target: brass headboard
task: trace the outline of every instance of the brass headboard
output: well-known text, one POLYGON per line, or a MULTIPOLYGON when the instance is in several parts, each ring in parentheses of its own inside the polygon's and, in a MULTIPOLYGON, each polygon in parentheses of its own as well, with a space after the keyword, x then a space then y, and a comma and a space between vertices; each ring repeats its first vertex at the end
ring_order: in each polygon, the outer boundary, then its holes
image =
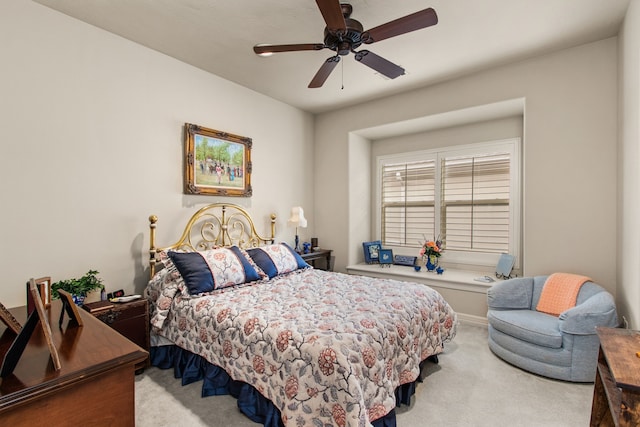
POLYGON ((214 247, 235 245, 242 248, 253 247, 266 243, 274 243, 276 214, 270 214, 271 232, 271 237, 263 237, 256 230, 254 222, 248 212, 243 208, 237 205, 231 204, 214 203, 201 208, 190 218, 181 236, 177 242, 165 247, 156 247, 155 238, 155 230, 158 219, 156 215, 151 215, 149 219, 150 225, 150 278, 155 274, 155 267, 158 252, 174 249, 189 251, 203 251, 214 247))

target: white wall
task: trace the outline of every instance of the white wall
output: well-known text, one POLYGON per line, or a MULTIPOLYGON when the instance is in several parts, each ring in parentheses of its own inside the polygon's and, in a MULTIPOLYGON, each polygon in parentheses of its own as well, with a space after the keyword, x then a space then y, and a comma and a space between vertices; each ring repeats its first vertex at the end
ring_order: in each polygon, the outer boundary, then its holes
MULTIPOLYGON (((315 139, 316 168, 315 197, 316 216, 323 219, 317 223, 317 235, 335 249, 337 270, 343 269, 348 263, 358 261, 347 256, 355 252, 344 239, 348 229, 348 215, 332 216, 330 212, 338 206, 347 206, 350 197, 356 197, 343 185, 348 176, 347 163, 352 167, 348 146, 350 132, 390 123, 419 118, 512 99, 525 98, 523 151, 524 173, 524 275, 536 275, 562 271, 586 274, 615 294, 616 284, 616 205, 617 38, 612 38, 528 60, 503 66, 426 88, 319 115, 316 120, 315 139), (336 172, 331 174, 320 174, 330 163, 336 172)), ((349 244, 361 244, 352 238, 349 244)))
POLYGON ((618 222, 618 286, 617 303, 619 310, 628 320, 633 329, 640 329, 640 174, 639 170, 640 158, 640 0, 631 0, 629 7, 619 38, 619 54, 620 60, 619 89, 620 115, 619 142, 618 207, 619 211, 618 222))
MULTIPOLYGON (((7 308, 25 304, 25 282, 31 277, 52 276, 53 280, 80 276, 90 269, 98 269, 109 290, 141 291, 147 279, 145 273, 148 244, 148 215, 158 214, 158 244, 168 244, 177 239, 178 229, 198 206, 223 200, 244 205, 253 215, 261 231, 268 232, 268 214, 277 213, 278 240, 292 241, 294 231, 285 227, 291 205, 312 206, 313 152, 313 119, 311 115, 27 0, 3 0, 0 4, 0 54, 0 193, 3 200, 0 223, 0 253, 1 265, 0 300, 7 308), (183 125, 188 122, 253 138, 253 198, 225 198, 183 195, 183 125)), ((303 239, 314 233, 313 209, 307 209, 310 227, 300 234, 303 239)))

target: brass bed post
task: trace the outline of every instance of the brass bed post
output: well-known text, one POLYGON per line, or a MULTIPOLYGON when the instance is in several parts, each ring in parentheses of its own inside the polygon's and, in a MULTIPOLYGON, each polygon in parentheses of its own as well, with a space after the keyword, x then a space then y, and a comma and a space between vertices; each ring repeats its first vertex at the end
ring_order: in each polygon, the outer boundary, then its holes
POLYGON ((228 229, 226 219, 226 205, 222 205, 221 208, 221 228, 222 246, 226 246, 226 236, 228 233, 228 229))
POLYGON ((159 218, 155 215, 149 216, 150 238, 149 260, 150 266, 150 279, 154 276, 155 272, 156 254, 155 239, 155 235, 156 223, 159 218))
POLYGON ((275 229, 276 219, 276 215, 277 214, 273 213, 270 215, 271 221, 271 243, 272 245, 275 241, 275 229))

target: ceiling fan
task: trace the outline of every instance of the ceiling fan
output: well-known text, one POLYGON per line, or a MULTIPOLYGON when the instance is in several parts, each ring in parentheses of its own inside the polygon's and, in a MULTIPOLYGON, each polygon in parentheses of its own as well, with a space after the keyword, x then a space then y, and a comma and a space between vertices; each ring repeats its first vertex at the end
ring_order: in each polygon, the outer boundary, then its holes
POLYGON ((391 79, 395 78, 406 73, 403 68, 365 49, 358 51, 354 50, 364 44, 369 44, 403 34, 434 25, 438 22, 436 12, 431 8, 426 9, 386 23, 371 29, 364 31, 361 23, 354 19, 350 18, 353 8, 350 4, 342 4, 337 0, 315 0, 318 6, 326 24, 323 43, 317 43, 274 45, 260 44, 253 47, 256 54, 267 56, 273 53, 297 51, 331 49, 337 54, 329 58, 325 61, 309 84, 308 88, 317 88, 322 86, 340 60, 340 56, 344 56, 352 52, 356 60, 391 79))

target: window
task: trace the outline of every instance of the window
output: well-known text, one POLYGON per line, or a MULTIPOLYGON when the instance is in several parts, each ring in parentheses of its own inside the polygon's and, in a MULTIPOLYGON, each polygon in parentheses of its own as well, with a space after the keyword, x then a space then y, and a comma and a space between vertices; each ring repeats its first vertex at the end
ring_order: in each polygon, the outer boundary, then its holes
POLYGON ((444 244, 446 261, 462 264, 495 265, 500 253, 510 253, 519 258, 520 227, 519 214, 520 195, 519 138, 511 140, 378 157, 380 184, 378 195, 380 238, 384 245, 395 247, 408 253, 414 253, 424 239, 441 238, 444 244))
POLYGON ((417 246, 426 230, 435 230, 435 159, 430 159, 424 161, 405 163, 393 163, 383 166, 382 175, 382 192, 383 196, 382 211, 382 235, 385 244, 401 246, 417 246))

